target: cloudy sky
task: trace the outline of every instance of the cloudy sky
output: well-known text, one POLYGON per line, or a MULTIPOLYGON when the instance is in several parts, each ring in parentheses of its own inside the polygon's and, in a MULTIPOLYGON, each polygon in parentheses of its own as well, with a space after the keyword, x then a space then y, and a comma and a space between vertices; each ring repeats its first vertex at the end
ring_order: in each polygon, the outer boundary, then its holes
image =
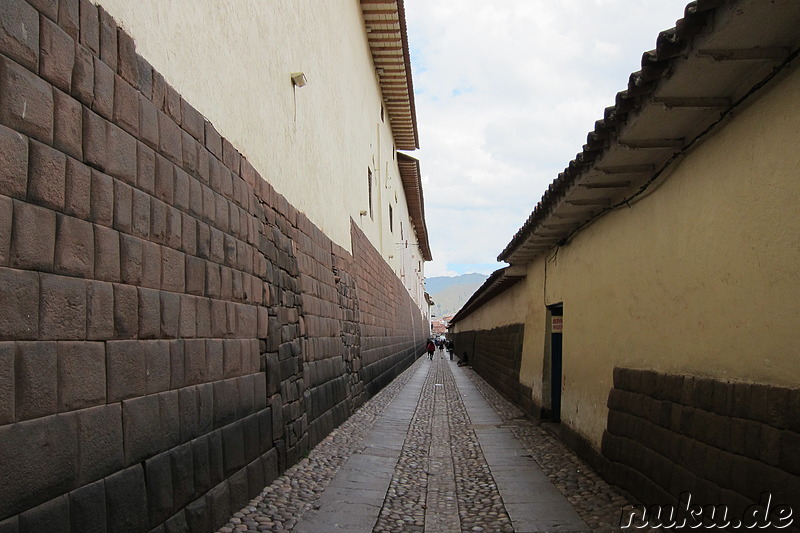
POLYGON ((602 118, 604 108, 613 104, 616 93, 626 88, 630 73, 639 69, 642 52, 653 49, 659 31, 673 27, 676 20, 682 17, 687 0, 405 0, 421 149, 412 154, 421 159, 427 228, 435 261, 426 264, 426 277, 478 272, 489 273, 502 266, 495 259, 528 216, 550 182, 562 171, 581 149, 596 120, 602 118))

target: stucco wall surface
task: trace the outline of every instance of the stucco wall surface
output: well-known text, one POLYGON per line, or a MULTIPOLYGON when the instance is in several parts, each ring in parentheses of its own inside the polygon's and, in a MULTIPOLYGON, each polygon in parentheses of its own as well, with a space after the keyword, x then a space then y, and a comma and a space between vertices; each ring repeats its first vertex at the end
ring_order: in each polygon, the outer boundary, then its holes
POLYGON ((236 147, 271 184, 335 242, 350 251, 350 218, 356 221, 370 241, 404 281, 421 307, 424 272, 419 263, 421 256, 413 234, 408 248, 399 246, 401 220, 406 234, 412 227, 399 174, 388 114, 381 118, 382 100, 358 0, 294 0, 198 2, 193 0, 140 0, 110 0, 100 3, 134 39, 138 52, 236 147), (309 82, 304 88, 294 88, 289 75, 303 71, 309 82), (369 208, 368 167, 373 173, 372 217, 369 208), (390 231, 388 208, 391 202, 395 229, 390 231))
POLYGON ((797 387, 800 382, 800 341, 795 333, 800 307, 800 222, 797 200, 800 196, 800 155, 795 147, 800 134, 800 73, 796 67, 785 74, 683 158, 640 201, 604 216, 578 233, 568 244, 530 262, 526 279, 458 324, 460 332, 518 320, 526 325, 520 381, 532 387, 534 402, 541 404, 546 366, 546 305, 564 303, 562 421, 599 449, 609 410, 606 406, 615 366, 726 380, 797 387), (531 291, 523 298, 518 292, 531 291))
POLYGON ((795 333, 800 307, 800 218, 798 212, 800 157, 795 145, 800 135, 800 73, 796 67, 684 159, 654 192, 631 207, 611 213, 579 233, 571 243, 560 249, 547 271, 547 304, 564 302, 564 381, 562 418, 598 445, 607 415, 606 399, 612 386, 612 368, 617 366, 789 386, 800 384, 800 340, 795 333))

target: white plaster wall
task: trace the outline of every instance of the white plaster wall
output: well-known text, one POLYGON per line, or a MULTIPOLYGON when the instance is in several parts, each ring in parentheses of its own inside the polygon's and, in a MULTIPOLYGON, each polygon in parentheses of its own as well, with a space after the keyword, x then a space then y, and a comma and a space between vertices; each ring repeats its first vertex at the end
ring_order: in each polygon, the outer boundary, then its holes
MULTIPOLYGON (((351 251, 350 219, 354 219, 386 260, 395 248, 388 224, 388 198, 403 197, 388 114, 381 120, 382 99, 371 56, 358 0, 105 0, 99 2, 134 39, 138 53, 150 62, 181 95, 198 110, 227 138, 280 193, 339 245, 351 251), (369 209, 367 177, 368 167, 373 171, 374 218, 360 216, 360 211, 369 209), (309 82, 304 88, 295 88, 290 81, 291 72, 304 72, 309 82)), ((395 221, 409 219, 404 199, 393 206, 395 221)), ((414 286, 406 275, 406 284, 419 305, 422 301, 421 288, 414 286)), ((392 265, 399 276, 399 261, 392 265)))

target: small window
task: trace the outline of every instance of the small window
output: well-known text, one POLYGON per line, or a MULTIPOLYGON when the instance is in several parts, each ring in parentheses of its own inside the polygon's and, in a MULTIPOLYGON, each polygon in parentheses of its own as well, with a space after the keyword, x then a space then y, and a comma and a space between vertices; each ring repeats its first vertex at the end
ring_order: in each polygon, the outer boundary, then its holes
POLYGON ((389 218, 390 232, 394 233, 393 232, 393 210, 391 204, 389 204, 389 218))
POLYGON ((371 169, 368 168, 368 180, 369 208, 369 212, 370 218, 374 220, 373 202, 372 195, 372 174, 371 169))

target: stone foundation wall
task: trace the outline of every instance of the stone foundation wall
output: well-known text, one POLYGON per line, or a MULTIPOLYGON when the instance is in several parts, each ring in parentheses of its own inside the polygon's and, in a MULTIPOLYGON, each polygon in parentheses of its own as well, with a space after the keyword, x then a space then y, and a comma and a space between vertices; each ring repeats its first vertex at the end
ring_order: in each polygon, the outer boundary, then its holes
POLYGON ((458 332, 454 336, 455 353, 461 358, 467 353, 469 363, 477 373, 481 375, 484 379, 514 402, 520 403, 523 389, 519 381, 519 374, 524 334, 524 324, 513 324, 488 330, 458 332))
POLYGON ((727 505, 732 517, 741 517, 748 506, 760 502, 763 492, 772 494, 772 505, 787 504, 796 510, 800 506, 800 390, 757 384, 721 381, 709 378, 663 374, 651 371, 617 368, 614 373, 614 386, 609 395, 608 426, 603 438, 602 453, 610 461, 607 478, 649 505, 676 504, 681 493, 691 493, 693 502, 703 505, 727 505))
POLYGON ((102 9, 85 0, 38 1, 6 0, 0 13, 0 457, 0 531, 209 531, 217 527, 409 363, 424 346, 422 316, 387 264, 354 226, 352 255, 335 245, 269 185, 228 141, 135 52, 134 43, 102 9))

